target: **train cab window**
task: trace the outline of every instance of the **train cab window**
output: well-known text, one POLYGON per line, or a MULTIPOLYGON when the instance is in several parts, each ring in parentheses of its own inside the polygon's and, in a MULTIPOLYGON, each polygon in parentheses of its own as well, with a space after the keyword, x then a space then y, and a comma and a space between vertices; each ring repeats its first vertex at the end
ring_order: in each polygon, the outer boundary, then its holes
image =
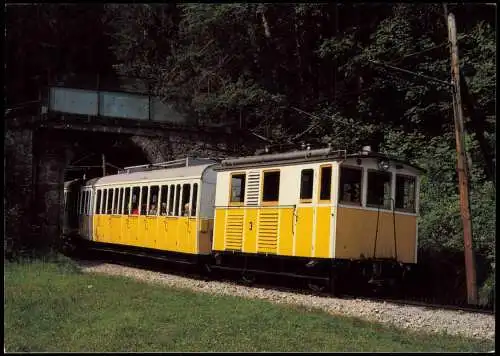
POLYGON ((181 216, 190 216, 190 198, 191 188, 190 184, 183 184, 182 191, 181 216))
POLYGON ((231 177, 230 199, 230 203, 243 203, 244 201, 245 183, 246 175, 244 174, 232 174, 231 177))
POLYGON ((115 216, 118 212, 119 193, 119 189, 117 188, 115 188, 114 193, 114 199, 113 210, 113 214, 115 214, 115 216))
POLYGON ((314 170, 312 169, 305 169, 301 171, 300 197, 301 202, 312 202, 313 191, 314 175, 314 170))
POLYGON ((141 202, 140 215, 146 215, 147 213, 147 205, 148 199, 149 187, 144 186, 142 189, 141 202))
POLYGON ((331 199, 331 188, 332 172, 332 168, 329 164, 328 166, 322 166, 320 169, 320 195, 319 199, 322 201, 330 201, 331 199))
POLYGON ((98 191, 97 189, 96 202, 95 213, 97 214, 101 214, 100 206, 101 206, 102 193, 100 189, 98 191))
POLYGON ((88 193, 87 191, 83 191, 83 203, 82 210, 81 214, 86 214, 87 210, 86 211, 87 207, 87 201, 88 193))
POLYGON ((131 213, 129 214, 134 215, 138 215, 139 213, 139 203, 140 187, 133 187, 132 190, 131 213))
POLYGON ((415 202, 416 190, 415 177, 396 174, 396 195, 395 200, 396 210, 399 210, 408 212, 415 213, 415 202))
POLYGON ((168 211, 168 205, 167 207, 168 199, 168 187, 167 185, 163 185, 161 188, 160 201, 160 215, 165 216, 167 215, 168 211))
POLYGON ((112 206, 114 194, 114 189, 109 189, 108 192, 107 213, 108 214, 112 214, 112 206))
POLYGON ((369 170, 368 173, 367 198, 367 206, 386 209, 391 209, 391 178, 392 174, 390 172, 376 171, 369 170))
POLYGON ((175 201, 175 207, 173 215, 175 216, 179 216, 181 215, 179 210, 180 206, 180 199, 181 187, 178 183, 178 185, 176 185, 176 192, 175 201))
POLYGON ((125 188, 123 204, 123 214, 128 215, 132 214, 131 213, 131 211, 130 206, 131 208, 130 201, 130 193, 131 189, 132 188, 129 187, 125 188))
POLYGON ((361 188, 362 176, 362 170, 357 168, 341 167, 340 173, 339 200, 340 203, 345 203, 352 204, 361 205, 361 196, 362 192, 361 188))
POLYGON ((198 189, 198 185, 196 182, 193 186, 193 191, 191 207, 191 216, 196 216, 197 203, 198 189))
POLYGON ((174 215, 174 211, 175 193, 176 189, 175 185, 170 185, 169 206, 168 204, 168 214, 169 216, 173 216, 174 215))
POLYGON ((277 203, 279 199, 280 171, 270 171, 268 172, 264 172, 263 186, 262 201, 270 203, 277 203))
POLYGON ((158 202, 159 186, 152 186, 150 189, 150 199, 148 211, 148 215, 157 215, 158 209, 158 202))

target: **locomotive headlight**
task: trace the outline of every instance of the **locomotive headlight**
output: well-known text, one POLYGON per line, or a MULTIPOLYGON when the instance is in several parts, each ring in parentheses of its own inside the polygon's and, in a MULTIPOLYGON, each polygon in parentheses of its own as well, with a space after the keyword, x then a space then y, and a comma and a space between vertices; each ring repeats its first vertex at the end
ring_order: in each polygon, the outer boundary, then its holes
POLYGON ((378 166, 380 170, 387 171, 389 169, 390 165, 388 161, 386 160, 381 160, 378 162, 378 166))

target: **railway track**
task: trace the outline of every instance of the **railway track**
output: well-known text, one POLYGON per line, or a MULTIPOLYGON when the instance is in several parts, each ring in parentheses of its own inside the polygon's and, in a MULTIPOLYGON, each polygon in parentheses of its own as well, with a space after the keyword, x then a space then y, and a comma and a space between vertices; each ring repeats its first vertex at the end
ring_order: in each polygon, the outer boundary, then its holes
MULTIPOLYGON (((246 285, 255 288, 285 292, 306 295, 312 295, 327 298, 332 298, 331 294, 321 291, 314 291, 308 288, 307 284, 303 281, 290 278, 283 278, 278 280, 274 278, 260 275, 258 280, 252 283, 241 279, 241 273, 224 271, 213 270, 208 277, 201 274, 191 266, 181 266, 173 264, 164 264, 165 261, 160 259, 153 259, 148 256, 139 256, 117 252, 93 250, 89 258, 77 258, 79 261, 89 263, 108 263, 122 265, 139 269, 171 274, 181 277, 197 280, 214 280, 235 285, 246 285)), ((390 303, 402 306, 409 306, 422 307, 427 309, 459 311, 469 313, 476 313, 490 315, 494 315, 496 311, 486 308, 471 306, 444 304, 411 299, 383 297, 372 295, 357 294, 347 291, 335 297, 342 299, 363 300, 386 303, 390 303)))

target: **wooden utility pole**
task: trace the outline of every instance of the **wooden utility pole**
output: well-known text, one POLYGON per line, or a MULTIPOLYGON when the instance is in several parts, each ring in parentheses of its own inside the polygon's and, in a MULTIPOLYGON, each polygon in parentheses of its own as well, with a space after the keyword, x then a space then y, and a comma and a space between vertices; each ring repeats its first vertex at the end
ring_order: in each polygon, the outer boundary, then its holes
POLYGON ((476 269, 472 244, 472 227, 470 215, 469 200, 468 174, 464 144, 464 129, 462 105, 460 89, 460 81, 459 62, 455 18, 453 14, 449 13, 447 17, 448 31, 451 53, 451 72, 453 88, 453 108, 455 128, 457 159, 457 166, 459 182, 460 202, 460 209, 463 226, 467 292, 469 304, 477 304, 476 269))
POLYGON ((105 156, 106 155, 102 154, 102 171, 103 176, 106 176, 106 165, 105 156))

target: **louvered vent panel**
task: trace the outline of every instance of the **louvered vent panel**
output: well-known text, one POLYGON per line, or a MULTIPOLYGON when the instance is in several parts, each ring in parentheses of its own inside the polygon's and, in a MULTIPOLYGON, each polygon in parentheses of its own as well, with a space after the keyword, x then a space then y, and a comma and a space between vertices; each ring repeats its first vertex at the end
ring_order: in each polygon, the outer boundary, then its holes
POLYGON ((225 234, 225 250, 234 250, 241 251, 242 245, 243 230, 244 210, 242 209, 229 209, 227 214, 225 234))
POLYGON ((277 249, 278 230, 279 218, 279 214, 277 210, 272 210, 262 209, 259 214, 258 233, 258 241, 257 245, 259 253, 276 253, 277 249))
POLYGON ((259 199, 260 177, 260 171, 250 171, 247 180, 246 205, 251 206, 258 206, 259 199))

